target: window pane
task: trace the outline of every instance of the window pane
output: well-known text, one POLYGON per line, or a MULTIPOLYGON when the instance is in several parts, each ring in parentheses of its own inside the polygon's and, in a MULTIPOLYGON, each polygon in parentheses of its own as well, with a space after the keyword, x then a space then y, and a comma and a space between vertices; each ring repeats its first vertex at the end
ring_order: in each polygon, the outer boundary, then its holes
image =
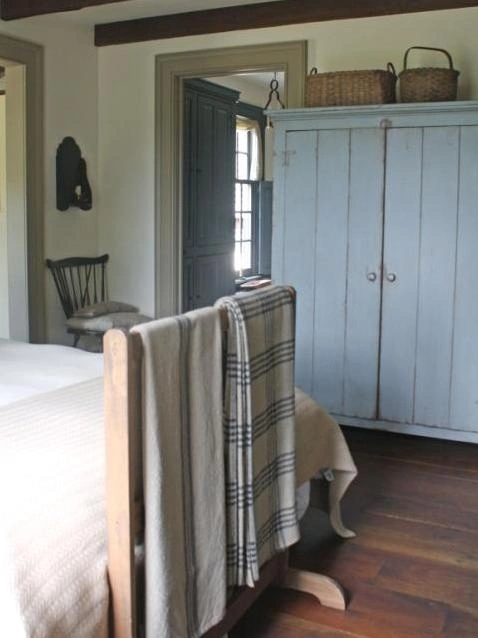
POLYGON ((242 187, 242 210, 245 211, 250 211, 252 210, 251 201, 251 193, 252 189, 250 184, 243 184, 242 187))
POLYGON ((235 211, 238 212, 242 210, 241 195, 241 185, 237 183, 235 185, 235 211))
POLYGON ((259 164, 259 140, 258 135, 256 130, 251 131, 251 149, 250 153, 251 157, 250 168, 250 174, 249 179, 254 180, 260 180, 261 176, 261 168, 259 164))
POLYGON ((243 242, 241 248, 242 246, 241 257, 241 269, 246 270, 251 268, 251 242, 243 242))
POLYGON ((237 163, 236 166, 236 178, 245 180, 248 179, 248 168, 249 170, 248 162, 248 158, 247 154, 239 153, 236 156, 237 163))
POLYGON ((248 153, 249 149, 248 144, 248 136, 249 134, 247 130, 238 130, 236 134, 236 146, 237 146, 236 150, 240 152, 248 153))
POLYGON ((252 217, 251 213, 243 213, 242 218, 242 235, 241 239, 244 240, 250 240, 252 239, 251 228, 252 217))
POLYGON ((235 218, 235 241, 237 242, 241 240, 242 229, 241 220, 241 215, 240 213, 236 213, 235 218))
POLYGON ((241 270, 241 244, 242 243, 238 242, 235 244, 234 259, 234 270, 238 272, 241 270))

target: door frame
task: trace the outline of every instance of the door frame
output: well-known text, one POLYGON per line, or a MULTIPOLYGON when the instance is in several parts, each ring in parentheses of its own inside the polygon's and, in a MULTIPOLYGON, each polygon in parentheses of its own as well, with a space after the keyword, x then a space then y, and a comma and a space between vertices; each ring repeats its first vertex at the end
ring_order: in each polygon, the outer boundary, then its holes
POLYGON ((249 72, 284 71, 284 85, 283 96, 286 107, 295 108, 303 105, 307 57, 307 40, 186 52, 155 56, 155 101, 156 107, 155 162, 155 313, 157 317, 167 316, 181 312, 182 282, 182 165, 183 79, 220 76, 249 72))
POLYGON ((0 34, 0 58, 25 66, 25 92, 26 96, 25 113, 25 136, 26 156, 25 160, 26 190, 26 231, 27 265, 27 286, 29 341, 40 343, 45 341, 46 333, 45 306, 44 228, 44 162, 43 139, 43 100, 44 54, 42 46, 0 34))

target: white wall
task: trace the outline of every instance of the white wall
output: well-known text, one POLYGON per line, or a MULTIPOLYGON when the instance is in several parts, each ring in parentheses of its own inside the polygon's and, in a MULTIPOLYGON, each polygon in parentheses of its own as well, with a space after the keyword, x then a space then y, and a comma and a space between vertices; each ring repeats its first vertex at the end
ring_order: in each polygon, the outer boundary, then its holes
POLYGON ((8 280, 7 247, 7 234, 5 199, 5 97, 3 94, 0 98, 0 338, 8 338, 9 334, 9 323, 8 312, 9 308, 8 299, 8 280))
MULTIPOLYGON (((52 258, 82 254, 95 255, 98 249, 97 176, 97 141, 98 133, 97 110, 98 99, 97 82, 97 51, 93 43, 93 33, 90 28, 70 25, 53 17, 39 17, 0 24, 0 33, 44 45, 45 80, 44 85, 45 97, 44 101, 45 117, 44 122, 45 158, 45 255, 52 258), (67 212, 56 211, 56 176, 55 159, 57 146, 67 134, 75 138, 87 163, 89 180, 93 190, 94 208, 87 213, 72 208, 67 212)), ((66 336, 63 325, 64 317, 49 274, 47 278, 47 328, 49 341, 70 343, 72 339, 66 336)))
MULTIPOLYGON (((461 71, 459 98, 464 99, 478 99, 478 8, 464 9, 345 21, 328 22, 199 36, 100 48, 99 53, 99 182, 101 186, 101 211, 99 229, 99 250, 111 252, 110 287, 113 296, 139 304, 144 312, 153 313, 154 301, 154 98, 155 93, 154 60, 158 54, 281 41, 309 40, 309 67, 316 66, 322 71, 370 68, 385 68, 387 62, 392 61, 399 71, 406 47, 417 44, 448 48, 453 55, 456 68, 461 71)), ((421 65, 426 59, 420 52, 411 62, 421 65)))
POLYGON ((203 78, 215 83, 236 90, 240 92, 240 101, 264 108, 268 98, 270 80, 273 79, 273 73, 267 74, 267 80, 260 82, 255 81, 247 76, 239 75, 233 75, 207 78, 203 78))

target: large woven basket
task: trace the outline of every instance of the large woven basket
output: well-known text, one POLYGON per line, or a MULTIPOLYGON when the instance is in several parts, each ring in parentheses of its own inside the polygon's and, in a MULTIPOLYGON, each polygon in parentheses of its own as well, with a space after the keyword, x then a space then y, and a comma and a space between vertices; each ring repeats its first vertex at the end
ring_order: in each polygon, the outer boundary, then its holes
POLYGON ((393 65, 389 62, 386 70, 364 70, 318 73, 315 66, 306 79, 306 88, 305 105, 309 107, 318 106, 340 106, 390 103, 395 102, 395 86, 397 78, 393 65))
POLYGON ((402 102, 452 101, 456 99, 457 95, 457 83, 459 72, 453 68, 453 62, 451 56, 446 50, 429 47, 417 46, 409 48, 406 52, 404 58, 404 70, 399 74, 400 82, 400 97, 402 102), (448 58, 449 68, 427 67, 421 68, 407 69, 408 52, 415 49, 429 50, 441 52, 448 58))

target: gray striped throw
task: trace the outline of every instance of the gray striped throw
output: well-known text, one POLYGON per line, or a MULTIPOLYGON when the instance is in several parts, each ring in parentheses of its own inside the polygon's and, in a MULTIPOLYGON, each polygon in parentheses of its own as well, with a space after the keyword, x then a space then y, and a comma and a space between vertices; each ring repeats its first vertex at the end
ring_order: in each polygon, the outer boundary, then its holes
POLYGON ((282 286, 272 286, 253 293, 245 293, 217 300, 216 305, 227 309, 229 323, 227 349, 224 420, 224 437, 226 456, 227 559, 228 585, 247 585, 252 587, 259 576, 259 568, 276 553, 284 550, 298 540, 299 532, 295 499, 295 431, 294 356, 295 346, 294 295, 292 289, 282 286))

